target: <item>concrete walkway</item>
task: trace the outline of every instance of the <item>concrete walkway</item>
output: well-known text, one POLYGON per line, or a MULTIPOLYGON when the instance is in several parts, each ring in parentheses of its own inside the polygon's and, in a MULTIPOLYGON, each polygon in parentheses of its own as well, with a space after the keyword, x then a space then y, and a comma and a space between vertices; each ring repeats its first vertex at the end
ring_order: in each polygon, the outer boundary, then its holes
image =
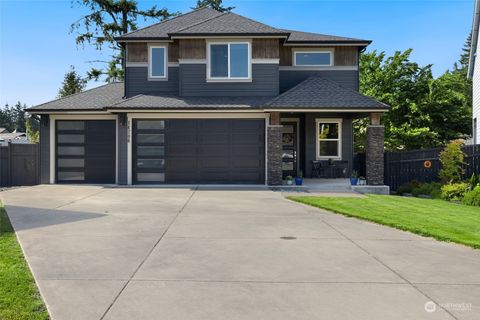
POLYGON ((242 190, 135 188, 104 188, 96 186, 64 186, 46 185, 0 192, 0 197, 4 203, 53 319, 180 319, 273 319, 356 319, 480 319, 480 251, 452 244, 448 244, 330 213, 285 200, 280 193, 264 190, 242 190))

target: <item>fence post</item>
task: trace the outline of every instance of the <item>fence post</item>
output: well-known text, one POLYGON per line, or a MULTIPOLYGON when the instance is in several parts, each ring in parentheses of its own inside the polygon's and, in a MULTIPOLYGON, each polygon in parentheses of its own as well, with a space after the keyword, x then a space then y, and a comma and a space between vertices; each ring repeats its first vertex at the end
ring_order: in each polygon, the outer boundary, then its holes
POLYGON ((7 186, 11 186, 12 182, 12 143, 9 141, 7 145, 7 162, 8 164, 7 169, 8 167, 7 176, 7 186))

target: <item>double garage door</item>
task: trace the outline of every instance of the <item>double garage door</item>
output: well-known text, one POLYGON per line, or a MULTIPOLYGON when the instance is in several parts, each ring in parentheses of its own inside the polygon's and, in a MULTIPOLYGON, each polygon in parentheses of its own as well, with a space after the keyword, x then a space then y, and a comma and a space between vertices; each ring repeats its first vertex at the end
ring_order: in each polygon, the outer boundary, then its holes
MULTIPOLYGON (((265 128, 264 120, 250 119, 178 119, 159 120, 155 119, 134 119, 132 125, 132 183, 137 184, 158 184, 162 183, 181 184, 194 184, 198 183, 213 184, 263 184, 265 180, 265 128)), ((57 182, 115 183, 115 121, 57 121, 57 182)))

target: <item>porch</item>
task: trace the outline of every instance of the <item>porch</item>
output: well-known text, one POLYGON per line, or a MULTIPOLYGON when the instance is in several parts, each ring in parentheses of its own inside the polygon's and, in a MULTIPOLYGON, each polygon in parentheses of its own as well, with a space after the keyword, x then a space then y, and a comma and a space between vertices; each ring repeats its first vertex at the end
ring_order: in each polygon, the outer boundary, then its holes
POLYGON ((269 181, 269 185, 284 185, 287 177, 305 177, 305 185, 311 189, 326 190, 350 190, 350 183, 348 179, 355 169, 354 156, 354 121, 362 118, 369 117, 370 123, 367 128, 366 151, 366 168, 360 174, 365 176, 368 185, 383 185, 383 150, 384 128, 380 123, 380 112, 370 112, 349 111, 341 112, 322 112, 314 110, 301 112, 270 112, 270 124, 267 128, 269 181), (279 177, 276 182, 270 178, 275 174, 279 177))

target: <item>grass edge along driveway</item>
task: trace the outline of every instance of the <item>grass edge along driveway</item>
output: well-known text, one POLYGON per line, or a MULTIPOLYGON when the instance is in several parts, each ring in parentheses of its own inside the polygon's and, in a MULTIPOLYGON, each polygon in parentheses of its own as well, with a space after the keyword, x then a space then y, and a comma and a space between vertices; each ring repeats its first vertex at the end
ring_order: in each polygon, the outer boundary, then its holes
POLYGON ((289 196, 288 199, 351 217, 362 219, 429 237, 443 241, 454 242, 479 249, 480 245, 480 208, 447 202, 448 201, 395 196, 377 195, 368 195, 364 197, 325 197, 303 196, 289 196))
POLYGON ((40 295, 37 287, 16 237, 16 236, 5 210, 0 201, 0 319, 7 320, 44 320, 49 319, 49 314, 40 295))

